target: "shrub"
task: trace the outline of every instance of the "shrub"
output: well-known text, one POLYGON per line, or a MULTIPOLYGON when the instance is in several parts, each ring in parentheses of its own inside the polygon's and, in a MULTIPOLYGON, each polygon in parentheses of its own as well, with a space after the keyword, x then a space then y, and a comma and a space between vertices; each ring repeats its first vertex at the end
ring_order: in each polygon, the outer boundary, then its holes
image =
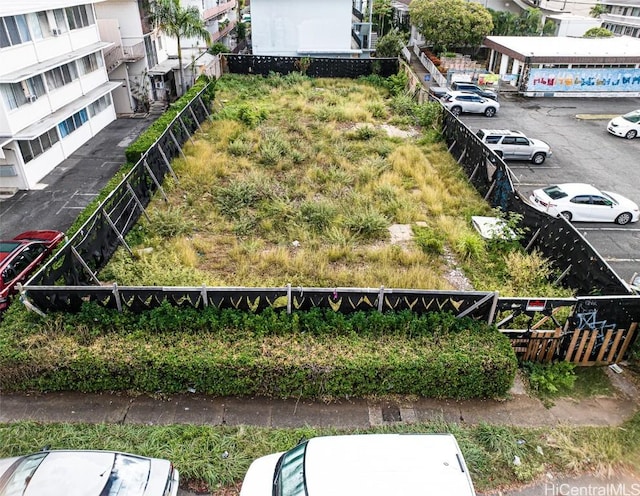
POLYGON ((361 312, 342 314, 325 309, 291 314, 269 310, 256 314, 231 310, 176 308, 166 304, 138 315, 100 308, 86 303, 79 314, 50 316, 50 320, 28 325, 13 312, 0 330, 0 388, 4 391, 30 390, 125 391, 177 393, 192 387, 204 394, 311 398, 403 394, 437 397, 465 398, 502 396, 509 390, 517 367, 517 361, 508 339, 494 328, 470 319, 456 319, 453 315, 433 313, 421 316, 406 312, 393 313, 361 312))
POLYGON ((385 239, 388 235, 387 228, 389 224, 389 220, 381 214, 371 208, 367 208, 363 210, 358 210, 348 213, 343 222, 345 227, 361 239, 365 240, 380 239, 385 239))
POLYGON ((574 386, 576 378, 575 371, 575 364, 568 362, 562 361, 549 364, 544 364, 529 362, 523 363, 523 368, 527 374, 530 386, 533 391, 542 396, 552 397, 561 394, 570 392, 574 386))
POLYGON ((428 227, 423 227, 413 226, 412 228, 415 242, 425 253, 429 254, 440 255, 444 253, 444 243, 440 236, 432 229, 428 227))

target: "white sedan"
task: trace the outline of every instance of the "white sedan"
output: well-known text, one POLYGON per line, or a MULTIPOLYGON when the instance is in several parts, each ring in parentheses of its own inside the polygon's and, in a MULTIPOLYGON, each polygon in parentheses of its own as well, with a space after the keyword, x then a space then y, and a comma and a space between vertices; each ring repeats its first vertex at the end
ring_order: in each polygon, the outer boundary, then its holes
POLYGON ((613 222, 622 225, 639 220, 640 213, 638 205, 634 202, 618 194, 600 190, 588 184, 578 183, 566 183, 535 190, 530 197, 531 204, 537 209, 556 217, 563 216, 569 221, 602 222, 613 222))
POLYGON ((40 452, 18 457, 0 459, 0 494, 7 495, 40 496, 122 496, 126 495, 149 496, 177 496, 179 481, 179 473, 169 461, 110 451, 53 450, 40 452))
POLYGON ((633 139, 640 135, 640 109, 637 109, 622 116, 616 117, 609 122, 607 128, 608 132, 615 135, 629 139, 633 139))

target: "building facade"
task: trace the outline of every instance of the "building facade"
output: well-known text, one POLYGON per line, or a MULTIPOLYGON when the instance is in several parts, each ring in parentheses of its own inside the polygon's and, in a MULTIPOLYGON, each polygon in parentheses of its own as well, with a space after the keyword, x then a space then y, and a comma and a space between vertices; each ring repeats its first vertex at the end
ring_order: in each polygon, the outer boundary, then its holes
POLYGON ((251 0, 251 24, 252 50, 254 55, 337 57, 359 56, 362 52, 362 48, 354 48, 352 44, 352 29, 353 19, 352 0, 324 0, 320 3, 316 0, 251 0))
POLYGON ((3 2, 0 6, 0 129, 0 189, 13 191, 42 188, 39 182, 61 162, 116 118, 112 94, 122 83, 109 81, 103 54, 113 44, 101 41, 93 3, 83 3, 78 0, 23 0, 19 2, 3 2))
POLYGON ((599 17, 602 21, 602 27, 608 29, 617 35, 623 35, 640 38, 640 0, 602 0, 601 4, 607 11, 599 17))
POLYGON ((104 51, 105 63, 110 80, 122 83, 112 94, 117 114, 129 114, 148 110, 150 102, 167 99, 165 93, 165 86, 161 78, 158 84, 149 73, 149 69, 159 64, 168 58, 159 34, 153 30, 149 20, 149 15, 142 0, 106 0, 94 5, 101 39, 112 44, 104 51))
POLYGON ((488 70, 498 74, 503 81, 511 83, 524 96, 564 97, 640 97, 640 39, 626 36, 605 38, 537 37, 488 36, 483 43, 491 50, 488 70))

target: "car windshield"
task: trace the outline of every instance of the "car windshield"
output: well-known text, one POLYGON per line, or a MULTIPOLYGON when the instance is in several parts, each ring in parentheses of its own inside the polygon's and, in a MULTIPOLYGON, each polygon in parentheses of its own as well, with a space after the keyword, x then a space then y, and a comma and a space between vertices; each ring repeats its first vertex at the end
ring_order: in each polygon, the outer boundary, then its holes
POLYGON ((549 187, 543 189, 543 190, 545 194, 546 194, 552 199, 556 200, 568 196, 566 192, 565 192, 558 186, 551 186, 549 187))
POLYGON ((304 442, 283 454, 278 463, 274 477, 274 496, 306 496, 306 489, 304 469, 304 464, 307 442, 304 442))
POLYGON ((626 114, 622 116, 624 119, 630 122, 635 123, 640 123, 640 109, 633 111, 626 114))
POLYGON ((39 453, 23 457, 16 461, 6 474, 2 477, 5 478, 4 484, 0 480, 0 496, 22 496, 32 478, 34 473, 42 461, 47 455, 47 453, 39 453))
POLYGON ((2 241, 4 242, 0 242, 0 253, 10 253, 17 248, 20 244, 21 243, 15 242, 6 242, 2 241))
POLYGON ((150 460, 121 454, 117 454, 107 482, 99 496, 143 496, 150 471, 150 460))

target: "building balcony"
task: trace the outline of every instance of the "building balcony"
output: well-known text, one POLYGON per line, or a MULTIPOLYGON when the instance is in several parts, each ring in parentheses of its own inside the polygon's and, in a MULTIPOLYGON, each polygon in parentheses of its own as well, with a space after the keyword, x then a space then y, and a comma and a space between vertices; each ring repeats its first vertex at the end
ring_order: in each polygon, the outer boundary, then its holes
POLYGON ((221 29, 213 33, 212 32, 211 38, 212 42, 214 42, 222 38, 228 34, 231 30, 233 30, 237 23, 236 21, 230 21, 228 25, 221 29))
POLYGON ((221 2, 214 7, 210 8, 204 10, 203 15, 204 20, 207 21, 215 18, 235 8, 237 4, 236 0, 232 0, 227 2, 221 2))
POLYGON ((144 58, 145 52, 144 41, 133 45, 124 46, 120 45, 116 45, 112 47, 104 53, 105 65, 109 73, 124 63, 131 62, 135 62, 144 58))

